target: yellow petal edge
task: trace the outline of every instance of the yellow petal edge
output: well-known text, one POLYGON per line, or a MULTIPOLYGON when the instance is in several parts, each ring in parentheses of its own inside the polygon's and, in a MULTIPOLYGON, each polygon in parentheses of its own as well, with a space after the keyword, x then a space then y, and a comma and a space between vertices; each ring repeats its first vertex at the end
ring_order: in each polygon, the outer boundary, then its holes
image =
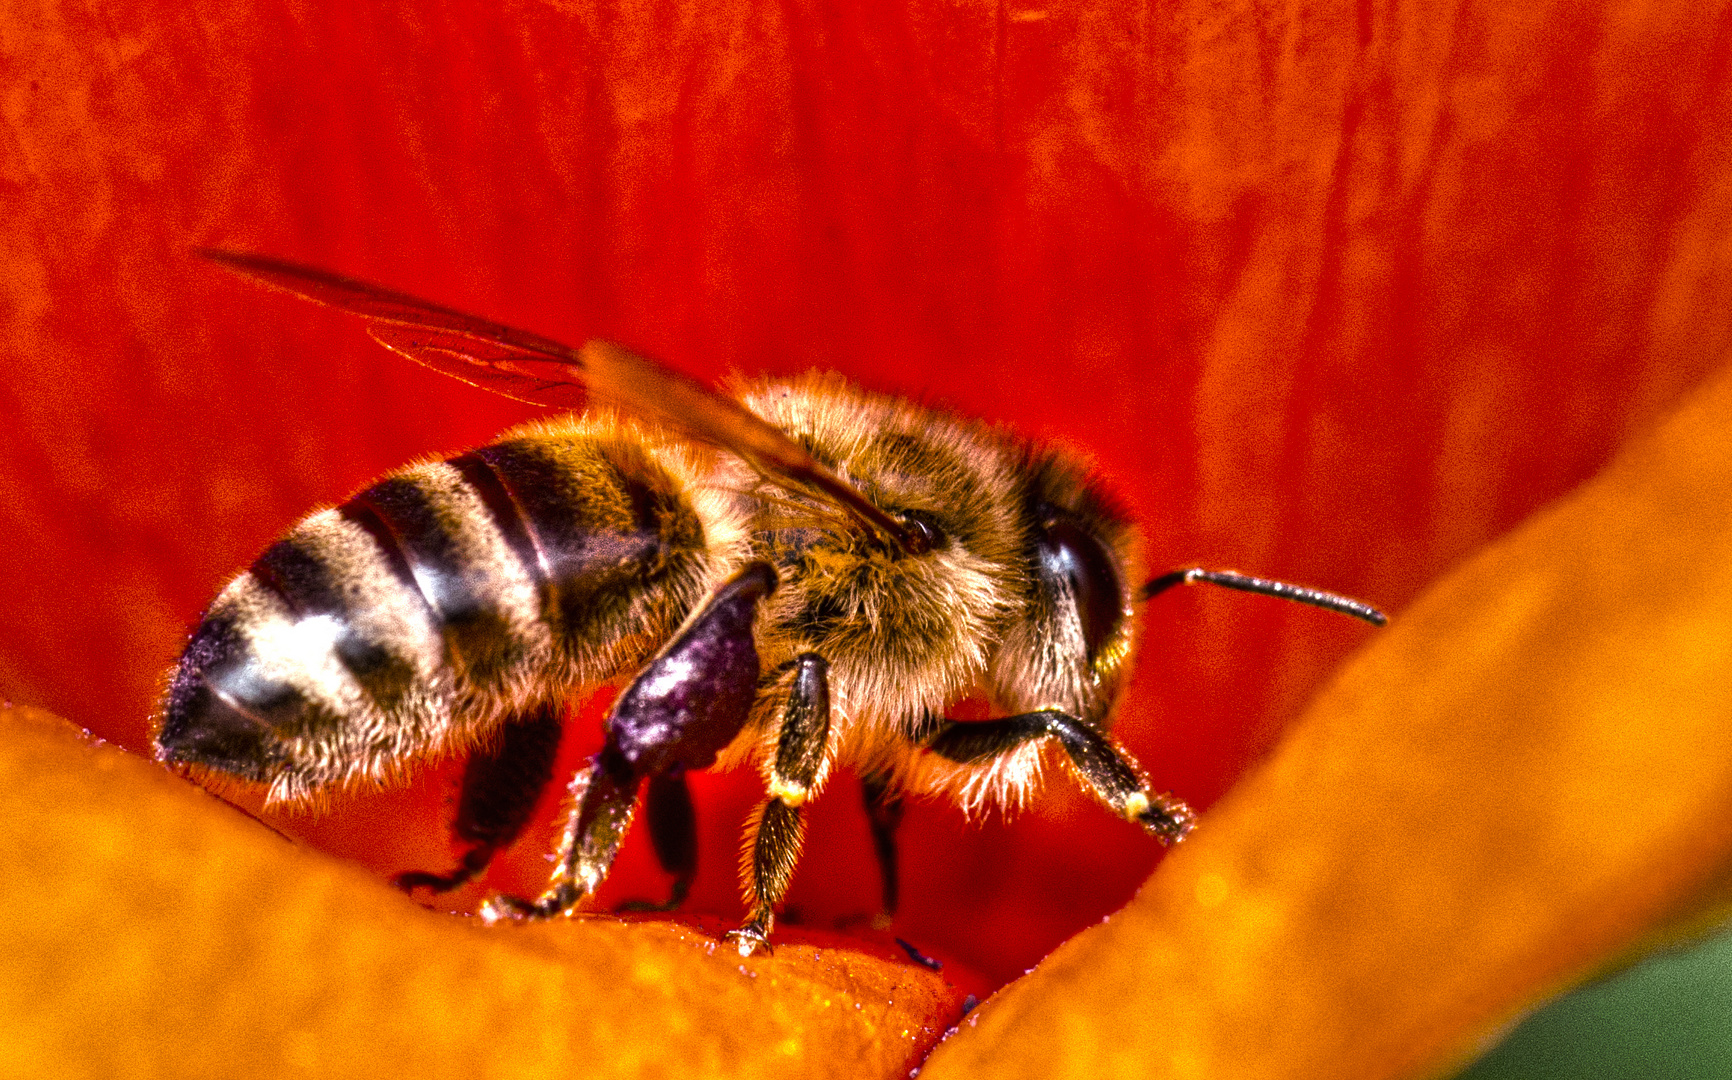
POLYGON ((0 710, 0 1077, 508 1077, 900 1077, 961 1010, 957 993, 933 973, 846 950, 784 943, 772 957, 742 960, 734 950, 684 926, 596 917, 525 927, 496 927, 424 910, 366 871, 294 845, 151 762, 93 740, 62 720, 32 709, 0 710))
POLYGON ((921 1080, 961 1077, 1382 1078, 1436 1075, 1455 1066, 1535 1003, 1622 957, 1669 924, 1700 919, 1724 890, 1732 843, 1732 379, 1722 374, 1595 478, 1438 582, 1341 671, 1266 762, 1216 806, 1124 911, 1072 940, 981 1008, 929 1059, 921 1080))

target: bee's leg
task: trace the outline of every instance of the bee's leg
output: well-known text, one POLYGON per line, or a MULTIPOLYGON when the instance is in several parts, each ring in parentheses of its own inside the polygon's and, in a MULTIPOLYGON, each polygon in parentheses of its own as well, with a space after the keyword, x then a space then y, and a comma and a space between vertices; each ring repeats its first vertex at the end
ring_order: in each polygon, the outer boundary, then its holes
POLYGON ((744 956, 769 949, 767 938, 773 926, 774 910, 785 895, 799 856, 803 835, 802 806, 824 780, 830 724, 826 661, 816 654, 805 653, 794 660, 788 697, 779 726, 775 758, 771 764, 767 799, 759 811, 755 826, 748 834, 748 846, 742 857, 743 884, 752 914, 746 925, 726 936, 744 956))
POLYGON ((576 805, 568 821, 559 858, 548 888, 534 903, 509 896, 494 897, 482 910, 483 919, 537 918, 566 913, 603 881, 630 821, 638 790, 644 780, 708 766, 744 727, 756 695, 760 668, 752 629, 759 602, 777 586, 776 571, 766 563, 755 560, 717 588, 671 641, 644 667, 616 701, 608 717, 606 742, 590 766, 571 785, 576 805))
POLYGON ((925 745, 929 750, 959 764, 985 764, 1033 740, 1048 736, 1057 739, 1092 792, 1117 814, 1144 827, 1165 844, 1184 839, 1194 825, 1194 813, 1182 801, 1170 795, 1152 792, 1134 761, 1111 740, 1082 721, 1059 711, 1046 710, 982 722, 945 722, 925 745))
POLYGON ((584 897, 594 892, 609 870, 621 840, 630 825, 640 781, 624 762, 605 748, 590 767, 579 773, 570 786, 577 805, 569 817, 562 841, 558 863, 547 890, 534 902, 507 895, 494 896, 482 909, 482 917, 490 922, 503 918, 544 918, 568 912, 584 897))
POLYGON ((862 791, 875 853, 881 874, 881 911, 872 921, 876 929, 887 928, 897 910, 899 899, 899 875, 896 833, 902 819, 904 806, 900 794, 893 789, 888 774, 874 772, 862 776, 862 791))
POLYGON ((674 770, 651 778, 645 797, 645 810, 652 843, 659 863, 664 871, 675 877, 669 897, 665 902, 630 900, 619 905, 619 911, 673 911, 687 898, 697 867, 696 819, 684 771, 674 770))
POLYGON ((459 887, 484 870, 498 851, 512 843, 526 825, 540 793, 552 778, 554 760, 563 731, 561 706, 552 702, 505 721, 496 745, 476 752, 466 764, 453 832, 458 839, 471 845, 452 872, 442 875, 420 870, 400 873, 392 881, 405 892, 424 887, 440 894, 459 887))

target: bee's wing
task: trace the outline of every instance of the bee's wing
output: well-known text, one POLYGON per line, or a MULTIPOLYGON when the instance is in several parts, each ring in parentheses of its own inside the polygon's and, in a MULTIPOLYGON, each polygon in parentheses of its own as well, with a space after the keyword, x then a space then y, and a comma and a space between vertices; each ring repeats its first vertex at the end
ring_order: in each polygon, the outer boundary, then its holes
POLYGON ((819 492, 911 553, 922 548, 918 536, 870 502, 858 490, 817 461, 789 437, 734 400, 656 362, 610 342, 594 340, 575 350, 558 342, 373 285, 320 270, 257 255, 205 249, 198 253, 241 275, 372 320, 368 333, 391 350, 457 379, 519 401, 564 409, 581 408, 591 393, 644 418, 671 426, 696 439, 734 452, 779 482, 819 492))

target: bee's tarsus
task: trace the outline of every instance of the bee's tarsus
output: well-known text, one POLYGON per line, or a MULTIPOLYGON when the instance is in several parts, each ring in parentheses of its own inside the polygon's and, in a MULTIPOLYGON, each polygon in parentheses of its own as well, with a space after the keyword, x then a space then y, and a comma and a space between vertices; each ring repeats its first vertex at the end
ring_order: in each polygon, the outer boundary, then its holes
POLYGON ((1035 739, 1051 736, 1059 743, 1092 793, 1115 812, 1140 824, 1167 843, 1183 839, 1193 825, 1194 813, 1180 800, 1168 794, 1152 793, 1133 759, 1103 733, 1079 719, 1056 710, 1042 710, 994 720, 972 722, 942 721, 936 734, 926 743, 926 749, 961 765, 994 760, 1035 739))
POLYGON ((533 901, 506 894, 495 894, 487 899, 481 906, 478 913, 482 921, 490 925, 505 922, 523 922, 547 918, 563 910, 544 901, 533 901))
POLYGON ((1169 845, 1184 840, 1196 825, 1196 815, 1188 805, 1168 795, 1156 795, 1148 804, 1133 815, 1132 819, 1164 844, 1169 845))
POLYGON ((908 956, 910 960, 922 967, 935 972, 943 971, 943 963, 925 953, 912 943, 900 937, 895 937, 894 941, 908 956))
POLYGON ((726 933, 723 937, 724 942, 735 946, 740 956, 745 958, 757 955, 767 956, 772 954, 773 950, 769 940, 771 925, 768 921, 753 921, 738 929, 726 933))
POLYGON ((675 882, 667 899, 658 901, 645 898, 633 898, 622 901, 614 909, 616 913, 623 914, 666 913, 677 911, 689 894, 689 883, 675 882))
POLYGON ((391 880, 393 886, 406 893, 411 893, 423 888, 436 895, 452 891, 471 881, 481 867, 470 865, 475 862, 474 855, 483 849, 473 849, 463 857, 457 869, 444 875, 423 871, 406 871, 394 875, 391 880))

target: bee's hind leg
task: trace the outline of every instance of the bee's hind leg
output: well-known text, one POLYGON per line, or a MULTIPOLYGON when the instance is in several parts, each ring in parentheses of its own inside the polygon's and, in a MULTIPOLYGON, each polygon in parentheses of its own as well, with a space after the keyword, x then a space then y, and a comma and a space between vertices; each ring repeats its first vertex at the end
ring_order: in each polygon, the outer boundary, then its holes
POLYGON ((498 851, 513 843, 527 823, 538 797, 552 777, 554 761, 563 730, 561 706, 550 703, 506 720, 495 745, 477 751, 466 764, 452 833, 458 840, 472 845, 460 858, 457 868, 443 875, 425 871, 407 871, 394 876, 393 883, 405 892, 424 887, 435 893, 452 891, 484 871, 498 851))
POLYGON ((630 899, 619 905, 618 911, 635 912, 665 912, 677 909, 686 899, 697 869, 696 817, 683 769, 650 778, 645 798, 645 811, 653 848, 662 869, 675 877, 666 902, 630 899))
POLYGON ((831 720, 825 659, 806 652, 793 661, 787 700, 779 725, 776 751, 770 770, 767 799, 760 808, 742 855, 742 877, 751 916, 746 924, 726 937, 745 956, 769 951, 768 936, 774 923, 774 911, 786 894, 803 842, 802 806, 823 784, 831 720))
POLYGON ((944 721, 924 747, 951 761, 964 765, 987 764, 1031 741, 1050 736, 1059 742, 1091 792, 1117 814, 1139 825, 1166 844, 1183 840, 1195 823, 1195 813, 1178 798, 1151 790, 1134 761, 1109 738, 1084 722, 1057 710, 1044 710, 983 722, 944 721))
POLYGON ((608 717, 605 746, 572 784, 575 807, 568 820, 556 866, 547 889, 537 901, 497 895, 482 908, 482 917, 489 922, 510 918, 542 918, 567 913, 603 882, 630 822, 641 783, 711 766, 716 755, 742 731, 756 695, 760 667, 752 631, 759 603, 777 587, 777 574, 766 562, 752 561, 714 590, 673 639, 644 667, 616 701, 608 717))
POLYGON ((555 873, 546 892, 535 902, 507 895, 494 896, 482 907, 482 918, 490 922, 505 918, 545 918, 571 911, 582 898, 591 894, 606 876, 630 823, 640 781, 626 762, 609 745, 588 768, 578 774, 570 787, 577 803, 568 820, 555 873))

